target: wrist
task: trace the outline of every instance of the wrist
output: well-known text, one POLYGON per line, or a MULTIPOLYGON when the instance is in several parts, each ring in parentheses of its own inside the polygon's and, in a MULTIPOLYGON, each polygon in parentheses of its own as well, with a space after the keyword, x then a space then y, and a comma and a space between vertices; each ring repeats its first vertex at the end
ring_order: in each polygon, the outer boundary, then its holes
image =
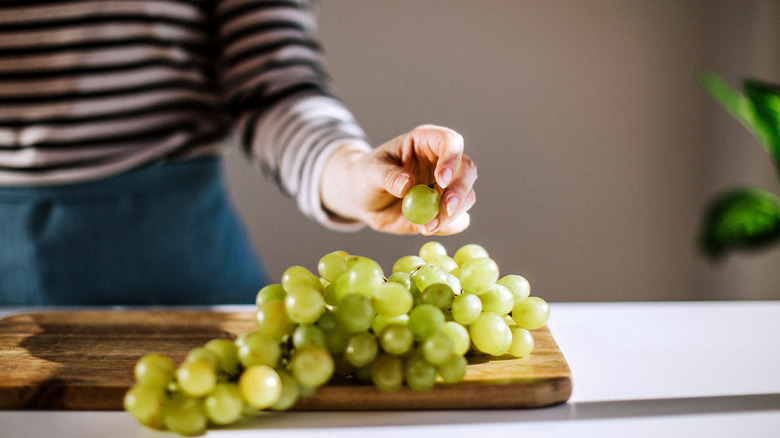
POLYGON ((353 181, 357 164, 368 152, 368 148, 365 143, 357 142, 347 142, 334 151, 327 160, 323 170, 320 185, 320 196, 322 205, 325 210, 332 214, 348 220, 361 220, 361 211, 355 199, 354 194, 355 185, 353 181))

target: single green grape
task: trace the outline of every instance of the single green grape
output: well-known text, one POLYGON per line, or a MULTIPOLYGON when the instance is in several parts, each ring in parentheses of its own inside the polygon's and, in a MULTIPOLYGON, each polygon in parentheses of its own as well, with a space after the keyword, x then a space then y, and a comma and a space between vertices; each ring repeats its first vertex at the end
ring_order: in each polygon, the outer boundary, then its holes
POLYGON ((400 284, 413 294, 417 288, 413 281, 410 273, 402 272, 397 272, 392 274, 387 278, 387 282, 392 282, 400 284))
POLYGON ((415 224, 422 225, 429 223, 438 215, 441 199, 441 195, 432 184, 431 186, 419 184, 412 187, 403 198, 402 203, 402 213, 409 221, 415 224))
POLYGON ((419 353, 412 356, 406 363, 404 371, 404 376, 408 386, 415 391, 426 391, 434 386, 437 374, 437 370, 433 365, 426 361, 422 354, 419 353))
POLYGON ((269 408, 280 400, 282 392, 282 385, 281 378, 277 372, 272 368, 266 365, 252 365, 244 370, 239 378, 238 383, 239 391, 244 402, 254 408, 260 410, 269 408))
POLYGON ((314 275, 308 268, 299 265, 295 265, 286 269, 283 273, 281 283, 285 291, 288 292, 296 286, 301 285, 308 285, 322 291, 323 286, 318 276, 314 275))
POLYGON ((184 363, 192 361, 202 361, 207 363, 213 368, 215 372, 220 369, 219 357, 213 350, 205 348, 205 346, 197 347, 189 351, 183 362, 184 363))
POLYGON ((285 306, 289 319, 295 323, 300 324, 312 324, 316 322, 324 311, 326 303, 321 290, 309 285, 298 285, 289 290, 285 298, 285 306))
POLYGON ((317 266, 319 274, 329 282, 334 284, 342 274, 346 272, 349 266, 345 255, 340 252, 331 252, 320 258, 317 266))
POLYGON ((545 325, 549 318, 550 312, 548 303, 540 297, 529 297, 515 304, 512 310, 512 318, 518 327, 530 330, 535 330, 545 325))
POLYGON ((389 324, 380 332, 379 341, 383 351, 387 352, 387 353, 400 356, 411 350, 414 342, 414 336, 411 330, 406 325, 396 324, 389 324))
POLYGON ((413 305, 413 297, 411 292, 407 288, 400 284, 395 282, 387 282, 379 284, 374 291, 372 299, 374 310, 379 314, 389 317, 396 317, 408 313, 411 309, 413 305))
POLYGON ((230 382, 221 382, 206 397, 203 402, 206 415, 211 422, 220 425, 225 425, 234 423, 241 417, 243 410, 243 402, 237 384, 230 382))
POLYGON ((256 306, 260 307, 266 302, 273 300, 284 299, 286 292, 281 284, 269 284, 260 289, 256 296, 256 301, 255 299, 256 306))
POLYGON ((247 336, 243 337, 241 342, 237 349, 237 357, 241 365, 245 368, 255 365, 265 365, 274 368, 278 365, 282 356, 282 349, 279 341, 263 333, 255 331, 247 334, 247 336))
POLYGON ((464 293, 454 297, 451 308, 452 316, 455 321, 463 325, 468 325, 474 322, 480 315, 482 311, 482 302, 478 296, 470 293, 464 293))
POLYGON ((212 365, 205 361, 201 360, 193 360, 189 361, 185 361, 176 371, 175 375, 178 386, 183 393, 191 397, 197 398, 205 395, 211 391, 216 386, 217 378, 216 373, 212 365))
POLYGON ((511 331, 502 317, 492 312, 483 312, 477 320, 469 326, 469 330, 471 341, 475 348, 484 353, 494 356, 500 356, 506 353, 511 345, 512 339, 511 331))
POLYGON ((293 332, 292 339, 293 347, 298 348, 308 344, 316 344, 327 348, 326 332, 318 325, 300 324, 293 332))
POLYGON ((142 357, 136 364, 134 370, 135 380, 140 385, 164 388, 170 383, 176 370, 176 365, 170 357, 159 353, 151 353, 142 357))
POLYGON ((528 281, 525 277, 515 274, 510 274, 498 279, 496 283, 506 287, 513 293, 515 304, 527 298, 530 294, 530 285, 528 281))
POLYGON ((420 347, 423 356, 427 362, 433 365, 439 365, 445 362, 448 358, 454 354, 454 347, 453 342, 448 335, 440 331, 432 334, 425 338, 420 347))
POLYGON ((436 255, 426 262, 427 264, 440 267, 447 273, 455 273, 459 272, 459 266, 454 260, 454 259, 446 255, 436 255))
POLYGON ((534 338, 529 330, 517 327, 510 328, 512 335, 512 342, 508 351, 509 354, 521 358, 526 356, 532 352, 534 345, 534 338))
POLYGON ((315 344, 309 344, 295 350, 290 360, 289 367, 293 376, 299 382, 304 386, 310 388, 317 388, 328 382, 334 374, 335 364, 333 357, 327 349, 315 344))
POLYGON ((412 278, 416 285, 419 291, 423 291, 430 285, 436 283, 448 283, 448 277, 446 272, 440 267, 432 265, 425 265, 422 266, 412 273, 412 278))
POLYGON ((496 262, 489 258, 485 257, 479 257, 471 259, 460 265, 460 282, 462 287, 465 292, 473 293, 478 295, 483 293, 489 289, 499 278, 499 270, 496 262))
POLYGON ((439 242, 435 241, 429 241, 422 245, 419 250, 419 255, 427 264, 437 256, 448 256, 447 251, 445 246, 439 242))
POLYGON ((381 354, 373 361, 370 367, 371 377, 372 381, 376 387, 383 391, 393 391, 398 389, 402 386, 404 377, 404 365, 402 360, 396 356, 388 354, 381 354))
POLYGON ((291 320, 287 314, 285 300, 272 300, 259 307, 255 313, 255 320, 259 332, 263 333, 275 340, 280 340, 286 335, 290 334, 295 327, 295 323, 291 320))
POLYGON ((506 287, 497 283, 494 284, 486 291, 479 296, 482 303, 482 307, 483 311, 491 311, 502 316, 511 312, 515 302, 513 293, 506 287))
POLYGON ((164 427, 163 418, 163 408, 166 398, 165 388, 157 385, 147 385, 139 384, 130 388, 126 394, 123 400, 124 409, 145 426, 156 429, 160 429, 164 427))
POLYGON ((344 356, 348 362, 358 368, 364 367, 368 365, 377 357, 378 349, 376 337, 372 333, 366 332, 354 333, 349 337, 345 346, 344 356))
POLYGON ((448 336, 452 342, 453 348, 453 353, 456 355, 463 356, 469 351, 471 344, 468 329, 456 321, 447 321, 441 328, 439 332, 448 336))
POLYGON ((447 383, 456 383, 462 380, 466 373, 468 363, 465 357, 460 355, 453 355, 441 364, 437 365, 437 370, 443 381, 447 383))
POLYGON ((411 311, 408 326, 412 333, 421 339, 425 339, 431 334, 439 330, 443 325, 445 321, 445 316, 441 309, 430 304, 420 304, 411 311))
POLYGON ((346 296, 340 300, 339 304, 335 310, 340 321, 349 332, 353 333, 368 330, 372 324, 374 316, 374 310, 370 299, 362 294, 354 293, 346 296))
POLYGON ((348 270, 344 275, 345 276, 348 289, 354 293, 359 293, 370 297, 377 286, 384 282, 384 276, 383 271, 379 263, 369 258, 361 257, 348 270))
POLYGON ((422 293, 422 303, 433 305, 443 310, 450 308, 454 297, 453 289, 448 284, 442 283, 433 283, 425 288, 422 293))
POLYGON ((189 397, 182 393, 174 393, 170 399, 165 403, 163 418, 167 429, 178 434, 188 436, 194 436, 202 434, 205 430, 208 424, 208 420, 201 400, 189 397))
POLYGON ((398 259, 394 264, 392 268, 392 272, 395 273, 402 272, 409 273, 413 271, 419 267, 425 265, 425 261, 421 257, 413 255, 407 255, 398 259))
POLYGON ((408 314, 404 314, 394 317, 388 317, 380 314, 376 314, 374 318, 371 329, 375 333, 381 333, 387 326, 391 324, 408 325, 409 316, 408 314))
POLYGON ((461 266, 467 261, 474 258, 485 257, 489 257, 488 251, 482 246, 478 244, 471 243, 461 246, 455 253, 452 257, 455 262, 460 266, 461 266))
POLYGON ((238 375, 239 367, 238 348, 234 341, 227 339, 221 338, 211 340, 204 345, 204 348, 215 353, 218 359, 219 369, 232 376, 238 375))

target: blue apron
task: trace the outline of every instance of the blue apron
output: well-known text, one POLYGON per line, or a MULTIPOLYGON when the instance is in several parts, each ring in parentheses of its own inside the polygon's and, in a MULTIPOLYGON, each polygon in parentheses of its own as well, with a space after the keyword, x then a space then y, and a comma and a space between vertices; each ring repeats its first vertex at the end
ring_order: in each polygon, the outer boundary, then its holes
POLYGON ((252 304, 258 290, 265 282, 265 273, 241 223, 231 205, 221 172, 221 162, 216 157, 183 162, 153 165, 98 181, 68 185, 33 187, 0 187, 0 305, 151 305, 252 304))

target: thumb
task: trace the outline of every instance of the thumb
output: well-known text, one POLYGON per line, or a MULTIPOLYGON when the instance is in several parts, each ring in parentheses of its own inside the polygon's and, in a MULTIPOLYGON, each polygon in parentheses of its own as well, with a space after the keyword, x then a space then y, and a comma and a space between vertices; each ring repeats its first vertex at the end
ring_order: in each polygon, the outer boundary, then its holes
POLYGON ((384 171, 384 180, 383 184, 386 191, 399 198, 403 197, 408 190, 413 184, 414 182, 412 174, 402 167, 392 164, 387 164, 387 168, 384 171))

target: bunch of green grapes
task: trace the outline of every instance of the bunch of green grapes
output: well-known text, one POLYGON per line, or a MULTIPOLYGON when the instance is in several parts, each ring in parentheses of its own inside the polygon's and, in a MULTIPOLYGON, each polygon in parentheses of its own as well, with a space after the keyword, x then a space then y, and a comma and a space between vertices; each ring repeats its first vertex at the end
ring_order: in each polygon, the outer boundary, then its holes
POLYGON ((217 339, 191 351, 179 366, 162 354, 150 354, 140 359, 135 368, 136 384, 125 396, 125 409, 144 425, 188 435, 200 435, 210 424, 225 425, 262 410, 285 410, 337 377, 369 383, 384 391, 393 391, 405 385, 416 391, 426 391, 438 382, 454 383, 463 379, 467 366, 467 356, 471 351, 496 356, 524 357, 533 351, 534 341, 531 331, 543 326, 549 318, 549 307, 543 299, 530 296, 529 282, 520 275, 499 276, 498 266, 480 244, 466 244, 449 257, 446 248, 438 242, 427 242, 416 255, 403 256, 395 262, 388 277, 376 260, 339 251, 328 253, 319 259, 316 274, 302 266, 292 266, 284 272, 280 283, 264 286, 256 295, 256 330, 239 335, 235 340, 217 339))

